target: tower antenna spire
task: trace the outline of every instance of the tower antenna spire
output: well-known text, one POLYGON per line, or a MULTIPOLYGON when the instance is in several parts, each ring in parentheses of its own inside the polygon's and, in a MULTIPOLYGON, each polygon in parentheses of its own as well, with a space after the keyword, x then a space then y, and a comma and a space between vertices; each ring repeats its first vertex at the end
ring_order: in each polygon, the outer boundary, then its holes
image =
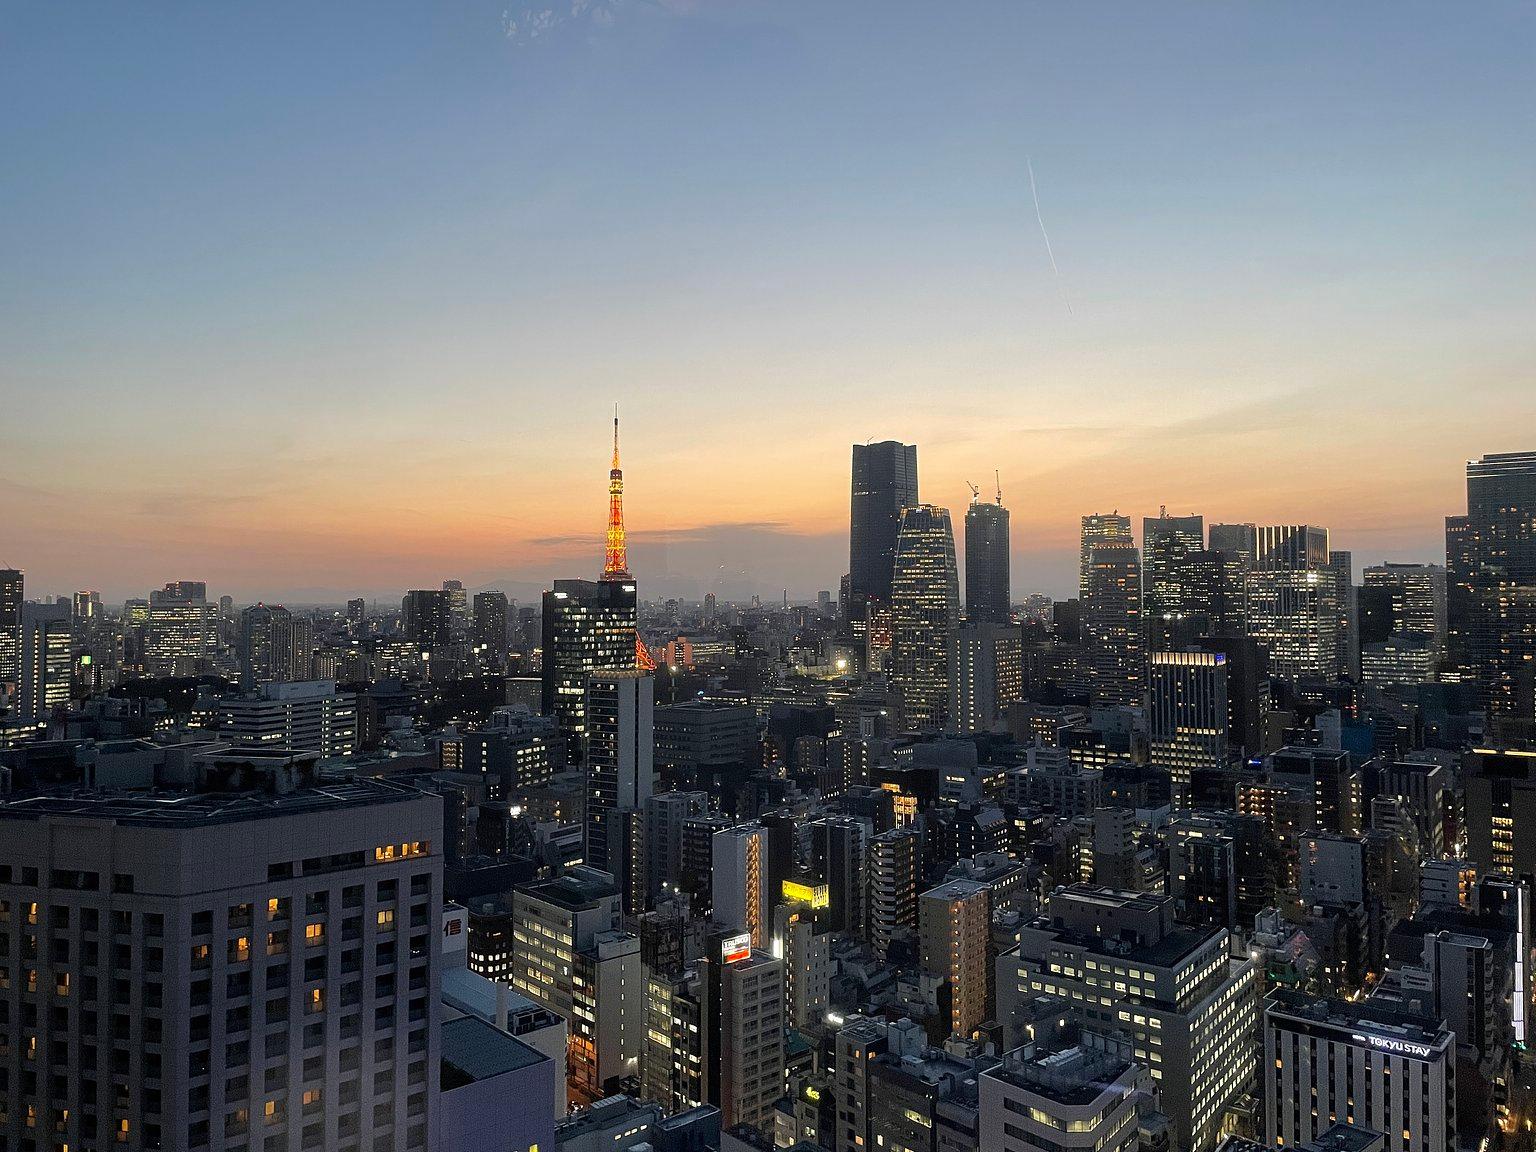
POLYGON ((632 579, 627 566, 627 546, 623 515, 623 478, 620 462, 618 405, 615 404, 613 427, 613 451, 609 485, 610 500, 605 545, 605 561, 602 576, 603 581, 628 581, 632 579))

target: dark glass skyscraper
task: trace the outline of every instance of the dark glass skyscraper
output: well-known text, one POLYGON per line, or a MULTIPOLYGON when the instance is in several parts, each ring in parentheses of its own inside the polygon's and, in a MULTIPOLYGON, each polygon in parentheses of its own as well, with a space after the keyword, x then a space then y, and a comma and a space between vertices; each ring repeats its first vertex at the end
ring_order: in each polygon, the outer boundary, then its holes
POLYGON ((509 610, 509 599, 504 592, 492 590, 475 594, 473 601, 473 638, 481 663, 493 667, 500 667, 505 660, 508 642, 509 610))
POLYGON ((967 510, 965 521, 965 611, 967 622, 974 624, 990 623, 1007 624, 1010 616, 1010 544, 1009 511, 1000 504, 973 500, 967 510))
POLYGON ((1447 518, 1447 644, 1450 664, 1474 689, 1478 700, 1502 727, 1527 733, 1536 728, 1536 452, 1489 454, 1467 463, 1467 515, 1447 518))
POLYGON ((856 636, 862 636, 866 604, 871 600, 888 606, 902 509, 918 504, 917 446, 889 441, 852 446, 849 589, 844 615, 856 636))
POLYGON ((402 631, 407 641, 427 650, 445 647, 453 642, 453 609, 449 590, 417 589, 407 592, 402 601, 402 631))
POLYGON ((582 756, 586 725, 586 695, 589 675, 596 670, 634 669, 636 665, 637 598, 634 582, 570 580, 555 580, 553 589, 543 594, 542 679, 542 712, 555 716, 573 759, 582 756))
POLYGON ((1186 625, 1192 612, 1193 586, 1196 582, 1189 557, 1204 550, 1204 524, 1202 515, 1168 516, 1165 511, 1160 516, 1143 518, 1143 553, 1144 611, 1147 622, 1149 644, 1152 651, 1171 651, 1192 638, 1192 630, 1186 625))

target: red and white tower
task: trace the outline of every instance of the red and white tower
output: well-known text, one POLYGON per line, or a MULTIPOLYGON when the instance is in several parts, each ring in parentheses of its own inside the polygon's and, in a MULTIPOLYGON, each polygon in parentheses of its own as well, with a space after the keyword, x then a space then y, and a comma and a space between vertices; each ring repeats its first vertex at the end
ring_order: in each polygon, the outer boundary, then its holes
MULTIPOLYGON (((620 464, 619 445, 619 422, 616 408, 614 420, 613 451, 609 483, 610 502, 606 535, 604 568, 601 577, 603 581, 632 583, 633 579, 627 565, 627 546, 623 515, 623 476, 620 464)), ((652 671, 656 669, 656 663, 640 637, 637 628, 635 640, 636 667, 642 670, 652 671)))
POLYGON ((616 408, 613 424, 613 450, 609 484, 610 502, 606 535, 605 562, 601 580, 630 582, 632 578, 627 566, 627 549, 623 513, 623 476, 620 464, 619 445, 619 420, 616 408))

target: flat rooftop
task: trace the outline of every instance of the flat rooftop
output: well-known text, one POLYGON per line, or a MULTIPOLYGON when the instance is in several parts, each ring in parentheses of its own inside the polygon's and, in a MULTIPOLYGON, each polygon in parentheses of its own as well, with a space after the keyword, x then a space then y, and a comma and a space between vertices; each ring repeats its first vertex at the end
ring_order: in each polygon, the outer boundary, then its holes
POLYGON ((229 823, 417 800, 428 794, 408 785, 379 778, 361 778, 300 788, 287 792, 191 792, 170 790, 126 791, 76 789, 45 792, 0 800, 0 819, 36 820, 49 816, 85 818, 139 826, 190 826, 229 823))
POLYGON ((483 1081, 548 1060, 546 1055, 488 1023, 475 1017, 467 1016, 443 1023, 441 1031, 441 1059, 447 1073, 451 1068, 460 1084, 483 1081))
POLYGON ((574 912, 596 906, 601 900, 618 894, 614 884, 593 869, 573 868, 553 879, 517 886, 517 891, 574 912))
POLYGON ((1106 1051, 1073 1044, 1069 1046, 1030 1052, 1026 1049, 1011 1053, 1001 1062, 984 1073, 1040 1096, 1071 1107, 1086 1107, 1107 1093, 1124 1094, 1115 1087, 1116 1083, 1132 1066, 1130 1061, 1106 1051))
POLYGON ((1433 1021, 1395 1007, 1370 1001, 1352 1002, 1332 998, 1307 995, 1290 989, 1280 988, 1269 994, 1269 1011, 1296 1019, 1364 1033, 1369 1036, 1438 1048, 1455 1046, 1454 1034, 1437 1026, 1433 1021))
POLYGON ((1025 927, 1050 933, 1063 943, 1082 948, 1091 955, 1122 961, 1131 961, 1158 968, 1176 968, 1178 964, 1212 939, 1221 929, 1177 926, 1156 941, 1148 943, 1133 942, 1117 936, 1098 935, 1060 927, 1052 923, 1047 916, 1026 923, 1025 927))

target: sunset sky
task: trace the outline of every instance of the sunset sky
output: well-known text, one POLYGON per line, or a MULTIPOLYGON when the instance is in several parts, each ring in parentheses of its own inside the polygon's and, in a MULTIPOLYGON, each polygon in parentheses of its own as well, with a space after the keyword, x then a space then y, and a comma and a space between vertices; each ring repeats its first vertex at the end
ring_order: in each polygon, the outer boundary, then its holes
POLYGON ((850 444, 875 437, 918 443, 922 498, 955 511, 999 469, 1013 528, 1015 596, 1074 587, 1077 517, 1092 510, 1324 525, 1361 562, 1443 559, 1443 516, 1463 509, 1466 457, 1536 447, 1536 6, 1524 4, 1073 4, 688 0, 420 3, 0 4, 0 565, 27 569, 29 595, 92 587, 117 600, 179 578, 208 580, 211 595, 310 602, 436 586, 448 576, 528 596, 551 578, 599 573, 612 405, 622 406, 632 567, 644 593, 812 596, 846 571, 850 444), (1053 271, 1029 191, 1028 156, 1060 276, 1053 271))

